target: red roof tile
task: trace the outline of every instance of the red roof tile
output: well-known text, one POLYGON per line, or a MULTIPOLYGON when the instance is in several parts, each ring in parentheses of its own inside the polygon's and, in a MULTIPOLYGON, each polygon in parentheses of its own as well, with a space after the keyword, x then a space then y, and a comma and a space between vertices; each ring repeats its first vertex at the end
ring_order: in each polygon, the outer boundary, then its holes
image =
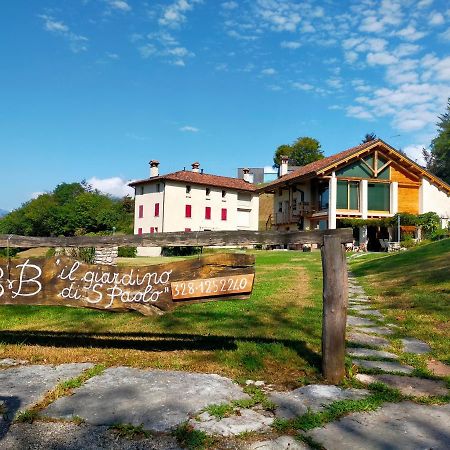
POLYGON ((129 186, 135 186, 159 180, 163 180, 178 181, 178 182, 195 184, 220 187, 244 191, 256 191, 258 187, 241 179, 210 174, 188 171, 184 171, 180 171, 136 181, 129 183, 129 186))

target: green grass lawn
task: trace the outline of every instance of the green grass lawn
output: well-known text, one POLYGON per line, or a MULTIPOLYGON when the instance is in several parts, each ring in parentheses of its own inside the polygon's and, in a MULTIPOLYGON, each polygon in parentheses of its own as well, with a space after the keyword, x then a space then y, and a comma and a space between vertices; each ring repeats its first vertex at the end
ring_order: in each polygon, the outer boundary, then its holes
MULTIPOLYGON (((187 305, 163 316, 145 317, 135 313, 111 313, 63 307, 2 306, 0 318, 0 358, 7 357, 27 359, 35 363, 56 363, 78 361, 88 361, 108 365, 124 364, 139 367, 151 367, 221 373, 236 378, 261 378, 281 386, 291 387, 320 377, 321 318, 322 310, 322 279, 320 253, 256 251, 256 282, 251 299, 187 305)), ((133 264, 148 264, 148 260, 136 258, 133 264)))
POLYGON ((383 312, 391 321, 401 326, 397 337, 408 336, 419 338, 430 344, 432 348, 432 356, 446 363, 450 363, 450 239, 440 241, 417 247, 401 253, 389 253, 369 254, 351 261, 351 269, 364 286, 375 302, 375 306, 383 312))

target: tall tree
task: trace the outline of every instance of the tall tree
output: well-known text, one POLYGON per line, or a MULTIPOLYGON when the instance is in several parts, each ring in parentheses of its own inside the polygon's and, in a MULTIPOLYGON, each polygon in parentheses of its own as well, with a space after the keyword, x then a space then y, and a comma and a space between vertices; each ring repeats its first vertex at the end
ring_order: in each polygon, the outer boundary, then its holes
POLYGON ((377 137, 375 133, 371 132, 366 134, 365 135, 361 143, 362 144, 370 142, 377 139, 377 137))
POLYGON ((449 97, 447 104, 446 112, 439 117, 439 122, 437 123, 438 133, 437 137, 432 140, 430 147, 430 151, 423 149, 423 154, 426 161, 426 166, 428 170, 445 181, 450 184, 450 99, 449 97))
POLYGON ((293 165, 302 166, 323 158, 324 156, 319 141, 310 137, 300 137, 291 145, 280 145, 277 149, 274 156, 274 166, 279 167, 281 163, 281 156, 288 156, 290 161, 293 165))

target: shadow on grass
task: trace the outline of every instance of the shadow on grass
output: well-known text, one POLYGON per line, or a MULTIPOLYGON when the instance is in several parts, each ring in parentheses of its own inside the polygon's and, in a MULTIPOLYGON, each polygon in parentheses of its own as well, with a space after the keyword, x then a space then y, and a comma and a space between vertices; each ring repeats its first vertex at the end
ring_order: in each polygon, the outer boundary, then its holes
POLYGON ((310 365, 319 369, 321 364, 321 356, 309 349, 306 342, 286 339, 256 338, 191 334, 135 332, 107 333, 81 333, 58 331, 8 331, 2 330, 0 334, 0 342, 7 344, 22 344, 48 346, 63 348, 77 347, 111 349, 123 349, 147 351, 151 352, 196 351, 237 350, 237 341, 261 344, 281 344, 293 350, 310 365))

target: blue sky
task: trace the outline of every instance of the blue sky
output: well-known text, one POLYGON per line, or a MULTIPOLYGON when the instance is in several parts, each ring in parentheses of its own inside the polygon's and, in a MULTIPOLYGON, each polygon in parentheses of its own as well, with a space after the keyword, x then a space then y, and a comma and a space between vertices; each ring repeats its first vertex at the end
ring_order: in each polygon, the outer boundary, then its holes
POLYGON ((443 112, 450 92, 450 5, 444 0, 396 0, 384 1, 178 0, 155 1, 123 0, 18 0, 2 2, 0 53, 0 153, 2 157, 2 188, 0 192, 0 208, 14 209, 37 193, 53 189, 59 182, 87 180, 106 192, 124 194, 126 180, 148 177, 148 160, 159 159, 161 172, 178 170, 198 159, 207 172, 235 176, 237 166, 270 166, 275 147, 304 135, 319 139, 326 156, 359 143, 366 132, 373 132, 394 146, 406 150, 413 159, 420 158, 420 148, 429 144, 436 131, 437 116, 443 112))

